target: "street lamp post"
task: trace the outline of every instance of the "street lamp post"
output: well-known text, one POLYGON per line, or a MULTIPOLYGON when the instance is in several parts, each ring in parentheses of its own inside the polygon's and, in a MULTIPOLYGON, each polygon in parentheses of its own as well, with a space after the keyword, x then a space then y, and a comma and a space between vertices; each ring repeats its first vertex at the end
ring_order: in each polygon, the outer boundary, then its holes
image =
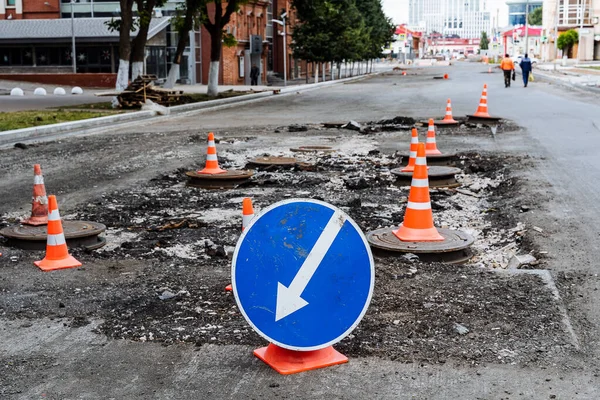
POLYGON ((587 0, 583 0, 581 1, 582 5, 580 11, 581 15, 580 16, 580 26, 578 34, 578 38, 577 59, 577 64, 579 64, 581 60, 581 50, 582 40, 581 35, 583 28, 584 24, 585 8, 585 1, 587 0))
POLYGON ((284 12, 281 16, 281 20, 273 19, 272 18, 272 22, 276 23, 282 26, 283 34, 282 32, 283 42, 283 57, 284 79, 284 87, 287 86, 287 42, 286 29, 285 20, 288 12, 284 12))
POLYGON ((526 34, 525 41, 525 49, 524 54, 527 54, 529 51, 528 45, 529 37, 528 26, 529 6, 529 0, 527 0, 526 5, 526 9, 525 28, 526 32, 524 33, 526 34))
POLYGON ((75 42, 74 21, 74 13, 73 8, 74 0, 70 0, 71 8, 71 25, 72 45, 72 64, 73 72, 75 75, 76 71, 76 59, 75 42))

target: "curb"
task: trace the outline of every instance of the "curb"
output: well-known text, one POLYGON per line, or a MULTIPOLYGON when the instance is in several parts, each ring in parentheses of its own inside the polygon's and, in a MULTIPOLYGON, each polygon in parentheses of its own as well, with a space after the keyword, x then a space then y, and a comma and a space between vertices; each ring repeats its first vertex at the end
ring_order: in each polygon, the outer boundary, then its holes
POLYGON ((234 105, 241 105, 263 100, 273 96, 284 95, 296 92, 314 90, 337 84, 360 80, 381 74, 386 70, 353 77, 310 84, 275 88, 267 91, 221 99, 169 107, 169 115, 162 116, 153 111, 139 111, 116 115, 42 126, 0 132, 0 148, 20 141, 43 140, 54 140, 63 135, 71 135, 91 133, 101 130, 129 124, 143 119, 150 120, 172 116, 178 116, 211 110, 217 110, 230 107, 234 105), (279 93, 275 93, 278 89, 279 93))

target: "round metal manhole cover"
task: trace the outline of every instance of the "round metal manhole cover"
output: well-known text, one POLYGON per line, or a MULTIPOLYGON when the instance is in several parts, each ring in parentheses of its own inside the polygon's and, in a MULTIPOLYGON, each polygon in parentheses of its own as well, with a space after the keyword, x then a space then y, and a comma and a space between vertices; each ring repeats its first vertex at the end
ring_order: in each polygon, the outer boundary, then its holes
MULTIPOLYGON (((461 184, 456 181, 455 175, 461 172, 459 168, 443 166, 430 166, 428 169, 428 178, 430 187, 443 187, 452 188, 461 186, 461 184)), ((389 171, 396 176, 396 184, 400 186, 407 186, 411 185, 413 172, 402 172, 400 167, 389 171)))
MULTIPOLYGON (((63 231, 68 247, 82 247, 88 250, 98 249, 106 244, 105 238, 97 236, 106 230, 106 226, 100 223, 85 221, 62 221, 63 231)), ((22 225, 17 225, 1 229, 0 234, 7 238, 9 245, 27 250, 44 250, 46 246, 47 236, 47 225, 38 226, 22 225)))
POLYGON ((269 166, 273 165, 278 166, 291 166, 297 164, 297 159, 292 157, 282 157, 266 156, 264 157, 258 157, 250 160, 249 163, 264 166, 269 166))
POLYGON ((385 250, 399 252, 422 253, 437 253, 452 252, 465 249, 471 246, 474 242, 474 238, 470 235, 464 232, 442 228, 436 228, 439 233, 444 237, 445 241, 429 242, 409 242, 401 241, 391 232, 399 228, 395 227, 388 227, 369 232, 366 236, 368 241, 371 246, 385 250))
POLYGON ((253 176, 253 172, 248 170, 229 170, 225 173, 219 174, 200 174, 196 171, 189 171, 185 173, 189 177, 187 184, 189 186, 207 189, 230 189, 249 180, 253 176))
MULTIPOLYGON (((62 221, 63 232, 66 239, 94 236, 98 235, 106 230, 106 226, 100 223, 84 221, 62 221)), ((7 238, 28 241, 46 241, 47 233, 47 226, 45 225, 38 226, 22 225, 17 225, 2 229, 0 233, 7 238)))
MULTIPOLYGON (((455 153, 446 153, 439 155, 427 155, 426 158, 428 166, 452 166, 456 158, 457 157, 455 153)), ((401 154, 400 157, 402 157, 402 165, 407 165, 410 157, 410 154, 401 154)))

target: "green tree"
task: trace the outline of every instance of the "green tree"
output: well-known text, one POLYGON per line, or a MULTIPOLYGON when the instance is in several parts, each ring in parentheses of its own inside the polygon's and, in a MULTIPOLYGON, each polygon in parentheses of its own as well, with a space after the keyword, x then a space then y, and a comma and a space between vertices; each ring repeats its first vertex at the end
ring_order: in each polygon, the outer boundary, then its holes
POLYGON ((543 8, 544 7, 540 6, 528 14, 528 25, 541 26, 542 24, 543 8))
POLYGON ((218 95, 218 86, 219 70, 222 48, 223 44, 228 47, 235 46, 237 42, 232 34, 227 33, 224 29, 229 22, 233 13, 238 11, 240 6, 247 3, 250 0, 186 0, 177 14, 176 24, 179 36, 177 48, 165 87, 172 87, 175 83, 183 52, 187 44, 189 32, 193 29, 194 24, 202 24, 206 29, 210 36, 210 56, 209 75, 207 89, 208 96, 215 97, 218 95), (214 12, 209 12, 207 6, 212 3, 214 4, 214 12))
POLYGON ((392 39, 393 31, 393 26, 382 10, 381 0, 293 0, 292 5, 296 10, 296 14, 299 24, 294 27, 292 47, 295 57, 310 62, 335 62, 339 67, 342 62, 353 62, 378 57, 381 53, 382 47, 392 39))
POLYGON ((200 12, 202 24, 206 28, 210 35, 211 48, 210 49, 210 58, 209 75, 207 89, 208 96, 215 97, 218 95, 218 87, 219 67, 222 49, 222 45, 229 47, 233 46, 237 43, 232 35, 224 31, 225 26, 229 23, 232 14, 239 10, 240 5, 247 3, 249 0, 204 0, 200 8, 200 12), (214 13, 208 13, 208 3, 214 3, 215 7, 214 13))
POLYGON ((167 0, 135 0, 139 16, 138 23, 139 30, 132 42, 131 58, 132 64, 132 74, 131 79, 134 80, 143 72, 143 68, 145 56, 145 50, 150 24, 155 6, 156 7, 162 7, 167 0))
POLYGON ((489 40, 485 31, 483 31, 481 32, 480 45, 480 49, 483 50, 488 50, 489 46, 489 40))
POLYGON ((571 29, 562 34, 558 37, 557 46, 560 50, 563 50, 563 54, 570 56, 573 47, 579 40, 577 31, 571 29))

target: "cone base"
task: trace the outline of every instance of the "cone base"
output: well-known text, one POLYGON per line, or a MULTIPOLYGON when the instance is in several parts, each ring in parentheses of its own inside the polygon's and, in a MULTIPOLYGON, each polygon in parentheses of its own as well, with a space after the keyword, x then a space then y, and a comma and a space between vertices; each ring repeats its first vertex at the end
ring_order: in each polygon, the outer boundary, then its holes
POLYGON ((225 287, 225 291, 232 291, 232 285, 230 284, 225 287))
POLYGON ((269 344, 268 346, 254 350, 254 355, 270 366, 282 375, 286 375, 342 364, 348 362, 348 358, 337 351, 331 346, 323 349, 312 351, 296 351, 283 348, 273 344, 269 344))
POLYGON ((63 269, 73 268, 81 266, 82 264, 72 256, 69 254, 66 258, 59 260, 49 260, 46 258, 40 261, 35 261, 34 264, 40 268, 44 272, 56 270, 63 269))
POLYGON ((440 151, 436 149, 434 150, 426 150, 426 156, 437 155, 442 155, 441 151, 440 151))
POLYGON ((477 112, 473 114, 474 117, 485 118, 491 118, 490 114, 486 112, 477 112))
POLYGON ((456 124, 459 122, 451 118, 449 119, 444 119, 440 121, 437 122, 437 124, 456 124))
POLYGON ((398 239, 402 241, 413 242, 422 242, 443 241, 445 240, 443 236, 439 234, 439 233, 435 227, 430 228, 420 229, 408 228, 403 224, 397 229, 392 232, 398 239))
POLYGON ((205 174, 210 175, 226 173, 227 171, 220 168, 205 168, 196 172, 199 174, 205 174))
POLYGON ((407 166, 403 168, 402 167, 401 172, 414 172, 414 166, 407 166))
POLYGON ((21 220, 21 224, 30 225, 34 226, 47 225, 48 224, 48 220, 47 213, 44 217, 38 216, 32 216, 29 218, 21 220))

